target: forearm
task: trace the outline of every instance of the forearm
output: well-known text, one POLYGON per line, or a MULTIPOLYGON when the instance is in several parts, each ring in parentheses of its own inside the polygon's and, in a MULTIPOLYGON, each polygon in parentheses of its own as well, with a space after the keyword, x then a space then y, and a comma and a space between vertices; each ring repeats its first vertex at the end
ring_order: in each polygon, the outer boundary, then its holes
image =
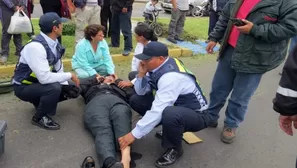
POLYGON ((121 162, 123 163, 124 167, 125 168, 130 168, 131 155, 130 157, 131 153, 130 155, 131 151, 131 147, 129 146, 128 145, 125 149, 121 150, 121 154, 122 156, 121 162))
POLYGON ((151 89, 149 82, 148 84, 148 80, 147 77, 143 77, 141 78, 137 78, 134 84, 134 88, 136 93, 139 95, 144 95, 148 92, 152 90, 151 89))
POLYGON ((11 0, 2 0, 7 7, 13 9, 14 9, 15 5, 11 0))

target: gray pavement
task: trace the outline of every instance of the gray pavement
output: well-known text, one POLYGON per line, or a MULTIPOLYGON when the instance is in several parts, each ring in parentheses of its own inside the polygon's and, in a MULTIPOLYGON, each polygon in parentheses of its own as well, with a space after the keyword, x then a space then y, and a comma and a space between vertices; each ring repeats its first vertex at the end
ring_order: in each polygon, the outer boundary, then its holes
MULTIPOLYGON (((225 144, 220 141, 220 132, 223 124, 224 110, 222 110, 222 116, 219 122, 219 127, 215 129, 209 128, 196 133, 203 141, 202 143, 190 145, 184 144, 184 154, 181 160, 170 168, 278 168, 293 168, 297 153, 296 136, 292 137, 287 136, 279 129, 277 121, 278 116, 272 109, 272 101, 280 78, 279 74, 281 66, 265 75, 260 86, 250 103, 249 109, 245 121, 238 130, 237 139, 234 143, 229 145, 225 144)), ((85 157, 90 155, 96 158, 93 140, 89 133, 85 130, 82 120, 84 105, 81 98, 61 103, 58 108, 58 114, 55 118, 61 125, 61 130, 55 131, 46 131, 30 124, 30 120, 33 114, 33 106, 27 103, 21 102, 11 94, 0 95, 0 119, 8 121, 8 129, 6 133, 6 150, 4 155, 0 159, 0 168, 78 168, 85 157)), ((143 159, 136 161, 138 168, 154 168, 153 162, 163 152, 160 144, 160 140, 154 137, 154 133, 158 128, 142 139, 135 142, 133 146, 133 150, 143 154, 143 159)), ((206 95, 208 95, 212 78, 216 66, 215 55, 211 59, 197 58, 181 58, 184 62, 198 77, 206 95)), ((126 77, 130 66, 130 62, 123 62, 117 65, 116 70, 120 77, 126 77)))
MULTIPOLYGON (((145 3, 134 3, 133 8, 132 17, 142 17, 143 13, 143 10, 145 6, 145 3)), ((42 14, 42 9, 40 5, 41 4, 35 4, 34 11, 32 15, 32 18, 39 18, 43 13, 42 14)), ((170 17, 170 14, 164 12, 160 12, 159 18, 160 17, 170 17)), ((160 6, 159 7, 160 9, 160 6)))

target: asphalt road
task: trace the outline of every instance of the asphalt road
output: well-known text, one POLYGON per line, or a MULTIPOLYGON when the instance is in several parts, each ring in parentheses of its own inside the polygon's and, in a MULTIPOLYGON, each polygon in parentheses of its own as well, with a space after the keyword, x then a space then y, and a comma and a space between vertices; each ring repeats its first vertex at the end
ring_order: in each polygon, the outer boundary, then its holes
MULTIPOLYGON (((142 17, 144 8, 145 7, 145 3, 134 3, 133 8, 134 8, 132 13, 132 17, 142 17)), ((32 15, 33 18, 39 18, 43 13, 42 14, 42 9, 40 5, 41 4, 35 4, 34 11, 32 15)), ((159 18, 160 17, 170 17, 170 14, 164 12, 160 12, 159 18)))
MULTIPOLYGON (((202 143, 190 145, 184 144, 184 154, 181 160, 169 168, 281 168, 293 168, 296 159, 297 149, 297 136, 291 137, 286 135, 279 129, 277 121, 278 116, 272 109, 272 105, 271 101, 275 94, 280 77, 278 74, 282 68, 280 67, 266 74, 265 74, 257 92, 251 101, 245 121, 241 126, 237 133, 237 139, 234 143, 229 145, 225 144, 220 141, 220 132, 223 124, 224 110, 222 110, 218 129, 209 128, 196 133, 203 141, 202 143)), ((84 105, 81 99, 62 102, 58 108, 58 114, 55 118, 61 125, 61 130, 57 131, 46 131, 30 124, 30 120, 33 114, 33 106, 27 103, 21 102, 11 94, 0 95, 0 119, 8 121, 8 129, 6 133, 6 150, 4 155, 0 159, 0 168, 79 168, 81 163, 86 156, 90 155, 96 158, 93 139, 83 126, 82 118, 84 105)), ((163 152, 160 144, 160 140, 154 137, 155 130, 144 138, 135 142, 133 146, 133 150, 143 154, 143 158, 137 161, 137 168, 154 168, 153 162, 163 152)), ((184 62, 197 76, 207 96, 208 95, 213 74, 216 66, 215 56, 210 59, 182 58, 184 62)), ((116 70, 120 77, 126 77, 130 66, 130 62, 124 62, 116 65, 116 70)))

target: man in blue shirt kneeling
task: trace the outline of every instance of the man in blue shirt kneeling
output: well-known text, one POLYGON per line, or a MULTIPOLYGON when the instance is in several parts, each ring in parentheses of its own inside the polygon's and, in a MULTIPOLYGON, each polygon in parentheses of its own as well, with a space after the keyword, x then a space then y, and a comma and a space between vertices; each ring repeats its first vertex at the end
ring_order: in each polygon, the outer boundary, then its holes
POLYGON ((182 145, 183 132, 194 132, 199 131, 207 127, 211 118, 207 111, 208 107, 207 101, 194 75, 186 68, 180 60, 174 58, 168 57, 168 50, 167 46, 159 42, 151 42, 144 47, 143 53, 135 56, 137 58, 141 60, 139 69, 134 86, 136 94, 131 97, 129 102, 131 107, 143 117, 142 119, 138 121, 135 128, 129 133, 118 139, 122 149, 128 146, 136 139, 140 139, 151 131, 158 125, 162 124, 163 128, 162 135, 162 145, 167 151, 154 163, 158 167, 165 167, 174 164, 180 157, 183 154, 182 145))

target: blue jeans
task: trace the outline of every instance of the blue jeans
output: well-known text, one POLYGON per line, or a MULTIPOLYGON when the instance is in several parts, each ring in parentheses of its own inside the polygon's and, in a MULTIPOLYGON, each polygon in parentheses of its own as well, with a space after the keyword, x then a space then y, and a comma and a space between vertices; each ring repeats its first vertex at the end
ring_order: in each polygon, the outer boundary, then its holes
POLYGON ((289 48, 289 52, 290 54, 295 46, 296 46, 297 42, 297 36, 296 36, 292 38, 291 39, 291 40, 289 48))
POLYGON ((237 128, 244 119, 250 99, 256 90, 260 82, 261 78, 263 74, 247 73, 237 72, 231 68, 231 60, 234 48, 230 46, 228 46, 225 51, 223 55, 220 59, 212 82, 212 86, 211 90, 210 97, 209 111, 212 116, 212 121, 217 121, 219 118, 219 113, 221 109, 224 105, 229 94, 232 91, 231 97, 230 98, 225 112, 226 116, 224 123, 225 126, 232 128, 237 128))

